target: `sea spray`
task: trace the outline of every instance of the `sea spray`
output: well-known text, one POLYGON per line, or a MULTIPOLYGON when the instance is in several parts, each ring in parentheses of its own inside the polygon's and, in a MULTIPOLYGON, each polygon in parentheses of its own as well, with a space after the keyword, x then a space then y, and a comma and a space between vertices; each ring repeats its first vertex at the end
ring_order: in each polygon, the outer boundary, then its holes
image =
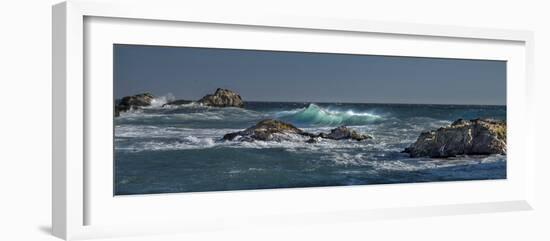
POLYGON ((160 108, 165 104, 169 102, 174 101, 175 99, 174 95, 170 93, 167 94, 163 96, 157 97, 156 97, 151 101, 151 105, 147 108, 160 108))

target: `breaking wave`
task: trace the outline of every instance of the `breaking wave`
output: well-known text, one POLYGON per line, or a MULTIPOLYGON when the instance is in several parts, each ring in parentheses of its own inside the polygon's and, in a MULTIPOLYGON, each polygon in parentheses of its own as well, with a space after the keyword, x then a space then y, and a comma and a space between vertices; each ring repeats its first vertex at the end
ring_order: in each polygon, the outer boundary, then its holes
POLYGON ((175 100, 175 99, 174 95, 169 93, 169 94, 163 96, 157 97, 156 97, 151 101, 151 105, 148 107, 145 108, 159 108, 163 107, 163 105, 167 103, 175 100))
POLYGON ((325 109, 315 104, 309 104, 308 108, 302 108, 297 110, 280 112, 279 114, 283 120, 286 120, 295 123, 315 125, 328 125, 332 126, 339 125, 365 125, 382 119, 383 118, 379 115, 367 112, 356 112, 352 110, 344 110, 346 111, 325 109))

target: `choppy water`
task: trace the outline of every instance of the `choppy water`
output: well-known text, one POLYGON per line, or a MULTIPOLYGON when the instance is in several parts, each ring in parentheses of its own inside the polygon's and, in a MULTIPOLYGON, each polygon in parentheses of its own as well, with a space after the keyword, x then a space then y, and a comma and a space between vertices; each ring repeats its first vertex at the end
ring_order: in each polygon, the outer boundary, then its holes
POLYGON ((501 155, 479 156, 467 156, 447 159, 411 158, 400 152, 414 141, 421 132, 447 125, 459 118, 470 119, 482 117, 506 119, 506 106, 411 105, 391 104, 286 103, 247 102, 244 108, 213 108, 193 104, 177 107, 161 107, 162 99, 152 107, 137 111, 126 113, 115 119, 115 195, 185 192, 328 186, 443 181, 494 179, 506 178, 506 156, 501 155), (267 117, 283 120, 312 133, 324 132, 341 125, 346 125, 361 132, 374 136, 374 140, 364 142, 324 140, 314 144, 306 143, 304 139, 280 142, 237 142, 219 140, 224 134, 244 129, 267 117))

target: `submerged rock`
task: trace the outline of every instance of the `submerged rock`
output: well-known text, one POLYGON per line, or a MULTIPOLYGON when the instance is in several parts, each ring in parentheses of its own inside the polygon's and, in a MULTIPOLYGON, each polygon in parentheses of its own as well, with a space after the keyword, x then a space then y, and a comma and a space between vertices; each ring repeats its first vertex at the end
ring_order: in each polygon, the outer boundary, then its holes
POLYGON ((147 106, 150 106, 154 98, 153 94, 147 93, 141 93, 143 94, 138 94, 136 95, 123 97, 118 104, 115 105, 115 116, 119 116, 120 113, 123 112, 147 106))
POLYGON ((272 119, 268 119, 258 122, 257 124, 242 131, 225 134, 222 139, 225 140, 254 141, 254 140, 265 141, 299 140, 301 138, 310 138, 305 142, 312 143, 316 143, 322 139, 341 140, 350 139, 359 141, 372 138, 371 136, 360 134, 356 131, 343 126, 331 130, 331 132, 327 134, 327 133, 314 134, 306 132, 288 123, 272 119))
POLYGON ((506 122, 497 120, 483 119, 466 120, 458 119, 449 126, 426 132, 421 133, 416 142, 402 152, 409 153, 410 157, 450 157, 458 155, 477 155, 500 154, 506 154, 506 122))
POLYGON ((311 138, 306 141, 308 143, 319 143, 317 142, 321 141, 322 138, 318 136, 316 137, 309 137, 311 138))
POLYGON ((218 107, 244 107, 244 104, 240 95, 232 90, 218 88, 214 94, 210 94, 205 96, 197 102, 207 106, 218 107))

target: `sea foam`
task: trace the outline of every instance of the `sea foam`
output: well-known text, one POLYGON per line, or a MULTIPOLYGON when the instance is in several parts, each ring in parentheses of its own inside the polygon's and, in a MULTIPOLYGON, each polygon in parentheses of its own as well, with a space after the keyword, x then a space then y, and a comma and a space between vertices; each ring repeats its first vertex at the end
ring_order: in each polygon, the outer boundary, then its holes
POLYGON ((292 111, 285 111, 278 113, 281 119, 300 124, 323 125, 329 125, 333 126, 338 125, 362 125, 372 123, 382 119, 381 116, 373 113, 365 112, 357 112, 353 110, 341 110, 326 108, 322 108, 315 104, 309 104, 308 108, 303 108, 292 111))

